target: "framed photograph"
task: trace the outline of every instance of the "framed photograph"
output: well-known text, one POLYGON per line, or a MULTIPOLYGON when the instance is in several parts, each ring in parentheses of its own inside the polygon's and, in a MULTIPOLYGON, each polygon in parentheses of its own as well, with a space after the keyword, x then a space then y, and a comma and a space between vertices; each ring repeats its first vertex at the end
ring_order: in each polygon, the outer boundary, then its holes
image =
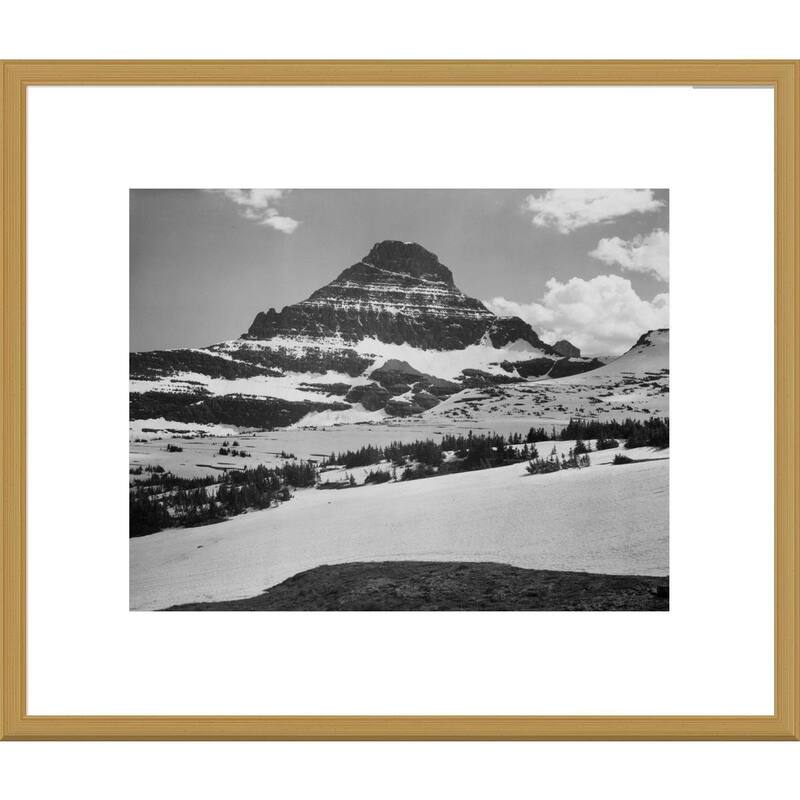
POLYGON ((535 62, 29 62, 3 64, 3 738, 17 739, 797 739, 798 727, 798 267, 800 61, 535 62))

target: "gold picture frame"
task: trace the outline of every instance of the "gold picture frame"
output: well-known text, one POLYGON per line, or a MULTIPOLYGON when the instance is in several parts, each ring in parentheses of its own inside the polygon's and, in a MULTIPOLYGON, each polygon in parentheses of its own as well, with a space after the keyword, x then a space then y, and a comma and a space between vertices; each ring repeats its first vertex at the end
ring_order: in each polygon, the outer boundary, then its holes
POLYGON ((797 242, 800 213, 800 61, 691 61, 10 61, 2 63, 2 442, 0 469, 3 502, 2 519, 2 738, 17 740, 585 740, 787 740, 800 738, 799 648, 800 574, 798 499, 800 440, 798 393, 800 374, 800 249, 797 242), (26 87, 43 85, 406 85, 759 86, 773 89, 775 105, 775 632, 774 714, 766 716, 32 716, 26 712, 26 559, 25 555, 26 451, 26 289, 26 87))

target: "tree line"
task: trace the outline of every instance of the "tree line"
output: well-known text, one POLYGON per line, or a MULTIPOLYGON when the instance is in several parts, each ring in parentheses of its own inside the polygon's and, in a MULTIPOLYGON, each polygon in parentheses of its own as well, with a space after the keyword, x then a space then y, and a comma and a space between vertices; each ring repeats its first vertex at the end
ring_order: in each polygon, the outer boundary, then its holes
POLYGON ((538 449, 534 447, 533 455, 526 467, 527 472, 532 475, 552 473, 557 471, 575 468, 579 469, 591 466, 589 455, 590 447, 580 439, 575 445, 559 457, 555 445, 549 455, 545 458, 539 456, 538 449))
POLYGON ((613 420, 604 422, 584 419, 570 419, 568 424, 559 432, 559 438, 563 440, 584 439, 625 439, 625 445, 626 449, 649 446, 661 449, 669 447, 669 418, 651 417, 645 420, 636 420, 628 418, 622 421, 613 420))
POLYGON ((662 448, 669 446, 669 419, 652 417, 643 421, 629 419, 604 422, 573 419, 560 431, 531 427, 527 434, 513 433, 505 437, 499 434, 444 434, 439 442, 429 439, 406 442, 395 441, 384 446, 366 445, 358 449, 334 453, 323 461, 323 465, 335 465, 350 468, 373 465, 388 460, 395 466, 403 466, 410 461, 438 467, 443 463, 445 453, 452 452, 462 464, 460 469, 475 469, 529 459, 528 447, 540 442, 560 440, 597 440, 596 449, 601 450, 619 447, 619 439, 624 439, 626 448, 648 446, 662 448))
POLYGON ((301 461, 288 463, 274 468, 259 465, 251 469, 231 470, 218 477, 208 475, 195 478, 179 477, 170 472, 149 475, 146 479, 135 479, 130 490, 129 515, 129 537, 143 536, 171 527, 206 524, 243 513, 248 510, 268 508, 291 498, 291 489, 316 485, 318 473, 314 464, 301 461))
MULTIPOLYGON (((439 442, 429 439, 391 443, 381 447, 372 445, 333 454, 322 462, 323 466, 361 467, 388 461, 395 467, 391 474, 381 470, 369 471, 364 483, 380 483, 397 478, 397 467, 403 468, 399 479, 405 481, 452 473, 492 468, 527 461, 530 474, 589 466, 589 440, 594 440, 597 451, 619 447, 619 439, 624 440, 626 449, 647 446, 661 448, 669 447, 669 419, 653 417, 644 421, 632 420, 600 422, 573 418, 560 432, 531 427, 527 434, 445 434, 439 442), (536 443, 557 440, 576 440, 568 454, 559 457, 554 449, 547 458, 540 458, 536 443), (445 460, 446 453, 453 453, 453 458, 445 460)), ((219 477, 182 478, 164 470, 160 465, 131 468, 133 479, 130 495, 130 536, 141 536, 170 527, 206 524, 254 509, 267 508, 291 498, 291 489, 318 485, 318 467, 312 462, 292 460, 277 467, 264 466, 228 471, 219 477)), ((350 476, 347 484, 355 485, 354 477, 350 476)))

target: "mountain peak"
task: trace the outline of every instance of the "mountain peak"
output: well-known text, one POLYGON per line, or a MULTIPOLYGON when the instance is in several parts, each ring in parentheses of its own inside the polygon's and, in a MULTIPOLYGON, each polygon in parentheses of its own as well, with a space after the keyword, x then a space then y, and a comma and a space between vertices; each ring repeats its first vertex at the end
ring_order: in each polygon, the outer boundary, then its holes
POLYGON ((337 278, 314 292, 305 300, 276 311, 259 312, 243 338, 267 340, 276 336, 325 338, 335 336, 352 342, 372 337, 382 342, 435 350, 460 350, 488 339, 493 347, 502 347, 522 340, 548 354, 555 354, 554 350, 543 343, 529 325, 517 317, 497 318, 480 300, 467 296, 455 286, 451 271, 439 261, 438 257, 417 243, 386 240, 375 244, 364 258, 341 272, 337 278))
POLYGON ((403 274, 423 280, 442 282, 450 286, 454 285, 451 271, 439 261, 438 257, 416 242, 404 242, 392 240, 384 240, 373 245, 369 253, 362 259, 362 263, 391 272, 403 274))

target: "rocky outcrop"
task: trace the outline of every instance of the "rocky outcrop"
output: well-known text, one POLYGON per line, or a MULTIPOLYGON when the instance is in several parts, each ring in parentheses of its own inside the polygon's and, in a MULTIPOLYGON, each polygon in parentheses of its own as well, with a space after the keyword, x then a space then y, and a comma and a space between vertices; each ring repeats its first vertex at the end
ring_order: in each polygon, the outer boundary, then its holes
POLYGON ((303 382, 298 385, 298 390, 312 392, 321 392, 329 396, 343 396, 347 394, 351 388, 351 385, 346 383, 313 383, 303 382))
POLYGON ((393 398, 387 402, 385 409, 386 413, 391 416, 404 417, 422 413, 423 407, 416 403, 405 400, 393 398))
POLYGON ((360 403, 367 411, 375 411, 384 407, 391 396, 389 392, 382 386, 376 383, 353 386, 344 398, 348 403, 360 403))
POLYGON ((432 395, 440 398, 448 396, 461 390, 461 384, 451 381, 428 375, 423 375, 421 379, 414 384, 415 390, 426 391, 432 395))
MULTIPOLYGON (((376 383, 354 386, 345 397, 346 402, 359 403, 368 411, 373 411, 384 409, 390 416, 407 416, 420 413, 439 404, 442 399, 423 389, 414 389, 410 399, 393 397, 392 384, 388 389, 376 383)), ((404 392, 395 394, 405 394, 409 390, 407 386, 404 392)), ((457 390, 462 387, 454 384, 457 390)))
POLYGON ((413 387, 415 393, 423 392, 434 398, 446 397, 460 390, 462 386, 458 383, 433 376, 421 372, 406 362, 395 359, 388 359, 382 366, 372 372, 369 377, 377 382, 390 394, 394 396, 404 394, 413 387))
POLYGON ((509 373, 516 373, 522 378, 536 378, 546 376, 552 378, 564 377, 590 371, 604 364, 599 359, 565 358, 556 359, 542 358, 536 358, 527 360, 511 362, 505 361, 501 363, 501 367, 509 373))
POLYGON ((646 347, 654 347, 656 343, 661 344, 669 339, 669 327, 662 329, 654 329, 643 333, 631 348, 629 352, 646 347))
POLYGON ((576 347, 568 341, 563 339, 558 341, 552 346, 555 351, 566 358, 578 358, 582 355, 580 349, 576 347))
POLYGON ((546 358, 537 358, 523 361, 509 362, 503 362, 501 366, 506 370, 510 372, 516 370, 517 374, 523 378, 536 377, 541 377, 548 374, 556 362, 552 359, 546 358))
POLYGON ((406 362, 395 359, 388 359, 382 366, 372 372, 369 377, 391 391, 391 387, 405 386, 405 388, 392 394, 400 394, 408 390, 410 386, 419 380, 423 377, 423 373, 413 367, 406 362))
POLYGON ((496 317, 487 330, 488 337, 494 347, 501 348, 519 341, 526 342, 539 349, 545 354, 555 356, 559 355, 556 350, 542 341, 529 324, 518 317, 508 316, 504 317, 496 317))
POLYGON ((427 410, 434 407, 440 403, 441 399, 436 397, 427 391, 421 390, 423 391, 415 391, 412 395, 412 402, 424 410, 427 410))
POLYGON ((603 366, 603 362, 597 359, 576 359, 564 358, 553 365, 549 373, 549 377, 554 378, 566 377, 590 371, 603 366))

